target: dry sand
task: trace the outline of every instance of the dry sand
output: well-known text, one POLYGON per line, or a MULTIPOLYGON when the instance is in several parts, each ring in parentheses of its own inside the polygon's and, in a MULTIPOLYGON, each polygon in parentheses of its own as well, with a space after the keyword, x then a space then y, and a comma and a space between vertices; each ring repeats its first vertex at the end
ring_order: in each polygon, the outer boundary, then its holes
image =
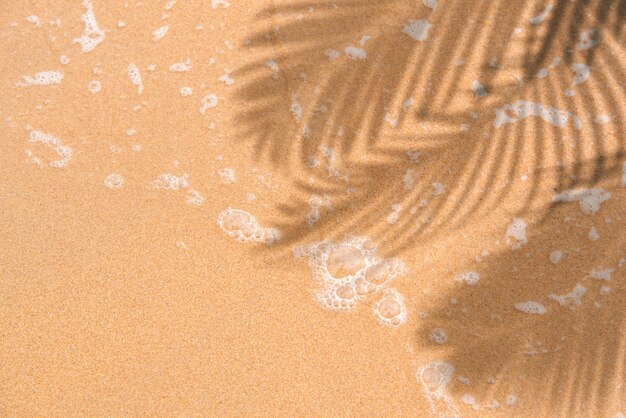
POLYGON ((625 68, 623 11, 615 1, 358 1, 311 2, 219 0, 19 2, 0 3, 2 153, 0 177, 0 416, 572 416, 622 417, 626 410, 626 300, 626 197, 624 156, 625 68), (388 285, 404 296, 407 320, 399 326, 381 326, 371 312, 381 292, 358 301, 348 313, 325 309, 314 297, 316 286, 306 261, 293 257, 294 247, 326 240, 337 243, 347 235, 368 236, 377 246, 377 256, 402 260, 407 271, 388 285), (246 210, 264 227, 280 229, 281 238, 271 246, 232 239, 217 224, 218 215, 229 207, 246 210), (427 396, 428 364, 448 365, 455 370, 439 394, 427 396), (540 302, 545 314, 522 313, 527 301, 540 302), (86 28, 81 16, 92 10, 97 25, 86 28), (434 330, 448 337, 439 345, 431 336, 434 330), (141 82, 129 76, 129 67, 140 72, 141 82))

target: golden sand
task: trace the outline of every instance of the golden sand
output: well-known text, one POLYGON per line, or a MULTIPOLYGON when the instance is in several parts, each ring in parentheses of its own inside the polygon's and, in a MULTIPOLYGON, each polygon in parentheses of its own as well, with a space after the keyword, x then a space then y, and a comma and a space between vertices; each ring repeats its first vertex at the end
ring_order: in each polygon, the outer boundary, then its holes
POLYGON ((624 14, 617 1, 323 1, 317 2, 220 0, 19 2, 0 3, 2 157, 0 167, 0 416, 538 416, 621 417, 625 413, 626 333, 626 216, 624 14), (294 249, 311 244, 336 245, 347 237, 367 237, 368 260, 354 248, 336 247, 316 275, 310 256, 294 257, 294 249), (361 288, 346 278, 376 264, 372 260, 394 260, 398 275, 389 285, 373 267, 361 288), (322 305, 335 290, 340 300, 362 298, 353 304, 322 305), (319 279, 328 269, 334 278, 319 279))

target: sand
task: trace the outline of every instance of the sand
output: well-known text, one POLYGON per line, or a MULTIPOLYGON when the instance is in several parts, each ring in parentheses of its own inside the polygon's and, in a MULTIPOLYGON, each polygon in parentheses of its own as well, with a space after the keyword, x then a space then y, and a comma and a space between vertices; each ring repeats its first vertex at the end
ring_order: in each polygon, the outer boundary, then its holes
POLYGON ((623 13, 616 2, 348 1, 312 2, 217 0, 4 2, 0 7, 2 153, 0 175, 0 416, 542 416, 619 417, 626 412, 626 303, 626 189, 623 13), (316 300, 321 286, 304 257, 294 257, 294 248, 323 241, 337 245, 347 236, 366 237, 376 246, 375 257, 400 260, 405 270, 343 313, 316 300), (261 228, 280 230, 279 240, 242 242, 218 225, 219 214, 230 207, 248 212, 261 228), (392 288, 402 297, 407 319, 385 326, 372 313, 378 299, 392 288), (436 395, 428 391, 435 366, 452 371, 436 395))

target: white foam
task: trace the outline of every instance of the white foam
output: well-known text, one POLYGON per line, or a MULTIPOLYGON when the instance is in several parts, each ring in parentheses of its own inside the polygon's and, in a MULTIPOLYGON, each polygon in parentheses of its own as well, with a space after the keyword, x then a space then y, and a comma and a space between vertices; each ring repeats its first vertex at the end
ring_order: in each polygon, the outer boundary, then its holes
POLYGON ((448 340, 448 335, 446 331, 440 328, 436 328, 431 331, 429 339, 434 342, 438 344, 445 344, 448 340))
POLYGON ((435 360, 419 368, 416 373, 418 381, 421 385, 425 396, 429 404, 432 413, 440 417, 457 417, 459 413, 452 399, 447 392, 447 385, 451 382, 455 369, 450 363, 439 360, 435 360))
POLYGON ((607 281, 611 280, 611 276, 614 271, 614 269, 610 268, 596 268, 598 269, 593 269, 590 273, 588 277, 594 279, 603 280, 607 280, 607 281))
POLYGON ((187 194, 186 201, 189 205, 195 206, 199 206, 202 205, 205 199, 204 198, 198 191, 194 190, 189 190, 187 194))
POLYGON ((127 74, 132 85, 136 86, 138 95, 142 94, 144 87, 142 82, 142 78, 139 69, 134 63, 130 63, 127 69, 127 74))
POLYGON ((515 309, 524 313, 531 314, 535 314, 542 315, 546 313, 547 311, 545 307, 541 303, 533 301, 528 301, 526 302, 521 302, 514 305, 515 309))
POLYGON ((550 123, 560 128, 565 127, 571 116, 574 122, 574 126, 579 130, 579 118, 572 113, 560 110, 549 106, 545 106, 541 104, 523 100, 519 100, 510 104, 506 104, 502 107, 495 110, 495 117, 493 124, 495 128, 499 128, 505 124, 512 123, 525 119, 531 116, 539 117, 545 121, 550 123), (507 112, 512 112, 514 116, 507 114, 507 112))
POLYGON ((551 253, 549 258, 551 263, 555 264, 559 263, 562 258, 563 253, 559 250, 556 250, 551 253))
POLYGON ((225 0, 211 0, 211 6, 214 10, 220 8, 218 7, 226 8, 230 7, 230 5, 229 1, 225 0))
POLYGON ((530 19, 529 23, 532 25, 539 25, 544 22, 544 21, 554 6, 550 3, 544 9, 540 14, 530 19))
POLYGON ((340 52, 334 49, 326 49, 325 51, 325 55, 329 57, 332 60, 334 60, 338 58, 341 54, 340 52))
POLYGON ((280 239, 281 234, 279 230, 275 228, 269 228, 261 227, 255 217, 249 213, 240 209, 236 209, 229 207, 220 213, 217 218, 217 222, 221 229, 230 237, 235 239, 240 242, 255 242, 262 243, 269 246, 280 239))
POLYGON ((98 24, 95 17, 92 4, 90 0, 83 0, 82 4, 86 9, 85 13, 80 16, 84 24, 84 30, 83 35, 73 40, 73 43, 80 43, 82 53, 87 53, 91 51, 105 39, 105 31, 99 28, 98 24))
POLYGON ((554 196, 552 200, 554 202, 569 202, 578 201, 582 211, 586 214, 591 214, 595 213, 599 210, 602 203, 610 199, 611 193, 601 188, 585 189, 579 188, 577 189, 570 189, 562 192, 554 196))
POLYGON ((481 98, 487 95, 487 92, 485 87, 477 80, 473 80, 471 86, 472 90, 474 91, 476 99, 477 98, 481 98))
POLYGON ((520 218, 513 218, 512 223, 508 225, 507 231, 505 237, 506 241, 511 245, 512 249, 517 250, 524 246, 528 241, 526 231, 527 224, 520 218))
POLYGON ((624 162, 622 168, 622 177, 621 182, 622 186, 626 186, 626 162, 624 162))
POLYGON ((583 32, 579 35, 579 40, 575 47, 579 50, 587 50, 595 46, 599 43, 599 32, 595 29, 590 29, 583 32))
POLYGON ((391 205, 391 213, 388 215, 386 220, 388 224, 394 224, 398 221, 400 213, 402 209, 402 208, 401 204, 395 203, 391 205))
POLYGON ((190 60, 186 60, 185 62, 175 63, 170 65, 169 70, 169 71, 174 72, 186 72, 190 70, 191 70, 192 66, 190 60))
POLYGON ((589 66, 583 63, 575 63, 570 67, 575 73, 573 80, 572 85, 575 86, 582 83, 588 79, 590 75, 590 70, 589 66))
POLYGON ((153 41, 158 41, 162 39, 167 33, 169 29, 169 25, 165 25, 161 27, 160 27, 152 32, 153 37, 153 41))
MULTIPOLYGON (((68 146, 63 145, 60 139, 50 134, 48 134, 35 130, 30 130, 28 142, 33 143, 42 143, 53 149, 60 158, 49 162, 47 165, 58 168, 66 167, 72 159, 72 149, 68 146)), ((42 161, 38 158, 34 156, 33 161, 40 163, 42 161)))
POLYGON ((105 187, 109 188, 110 189, 117 189, 122 188, 124 184, 124 180, 121 174, 119 174, 113 173, 115 174, 110 174, 105 177, 104 182, 105 187))
POLYGON ((218 97, 213 93, 211 93, 202 98, 201 101, 200 113, 204 115, 207 110, 216 107, 218 103, 218 97))
POLYGON ((366 58, 367 58, 367 54, 364 48, 358 48, 352 45, 350 45, 344 49, 345 54, 350 58, 354 60, 362 60, 366 58))
POLYGON ((33 24, 37 27, 41 27, 42 25, 41 21, 39 17, 35 15, 31 15, 26 17, 26 21, 33 24))
POLYGON ((380 299, 374 303, 373 312, 375 319, 382 325, 396 327, 403 325, 407 319, 407 311, 404 298, 396 289, 385 289, 380 299))
POLYGON ((376 245, 366 237, 359 237, 347 236, 344 240, 335 243, 327 241, 299 246, 293 249, 294 258, 306 260, 313 277, 315 299, 326 309, 341 311, 348 311, 359 301, 386 288, 394 279, 405 272, 403 263, 397 259, 382 260, 375 256, 376 245))
POLYGON ((549 295, 549 298, 555 301, 560 305, 568 308, 572 310, 581 305, 582 301, 582 297, 586 294, 587 288, 580 284, 577 284, 572 291, 562 295, 552 294, 549 295))
POLYGON ((312 226, 320 220, 321 218, 320 208, 323 207, 331 208, 330 198, 327 194, 323 198, 315 194, 311 195, 309 200, 310 210, 306 216, 306 222, 308 226, 312 226))
POLYGON ((475 285, 480 279, 480 274, 474 271, 466 271, 468 272, 461 273, 456 276, 455 280, 463 282, 469 285, 475 285))
POLYGON ((294 117, 297 122, 300 122, 302 118, 303 110, 302 106, 301 105, 298 101, 298 96, 293 94, 292 98, 292 102, 290 110, 294 117))
POLYGON ((272 78, 274 79, 278 79, 279 67, 276 61, 272 60, 269 60, 265 62, 265 65, 271 69, 272 73, 272 78))
POLYGON ((416 19, 418 20, 410 20, 407 24, 403 26, 402 32, 406 34, 415 40, 419 41, 423 41, 428 37, 428 32, 432 25, 426 20, 416 19))
POLYGON ((188 186, 188 174, 183 174, 182 176, 178 176, 168 173, 164 173, 159 176, 156 180, 152 182, 152 188, 159 189, 175 191, 189 187, 188 186))
POLYGON ((600 236, 596 228, 594 227, 592 227, 589 232, 588 234, 588 238, 593 241, 597 241, 600 237, 600 236))
POLYGON ((224 83, 229 86, 234 84, 235 81, 234 80, 229 74, 224 74, 218 78, 218 81, 220 81, 224 83))
POLYGON ((183 87, 180 89, 180 93, 182 97, 186 97, 191 95, 193 93, 193 89, 190 87, 183 87))
POLYGON ((595 116, 594 121, 597 124, 604 124, 608 123, 611 119, 611 117, 607 115, 601 114, 595 116))
POLYGON ((422 4, 426 7, 430 8, 434 10, 437 8, 437 0, 422 0, 422 4))
POLYGON ((236 177, 234 169, 230 168, 219 169, 218 174, 223 184, 231 184, 236 182, 236 177))
POLYGON ((34 76, 22 76, 22 81, 18 82, 16 86, 31 86, 36 85, 41 86, 56 85, 60 84, 63 78, 63 74, 58 71, 42 71, 34 74, 34 76))
POLYGON ((88 91, 93 94, 97 94, 101 89, 101 85, 100 81, 96 80, 91 80, 88 84, 88 91))

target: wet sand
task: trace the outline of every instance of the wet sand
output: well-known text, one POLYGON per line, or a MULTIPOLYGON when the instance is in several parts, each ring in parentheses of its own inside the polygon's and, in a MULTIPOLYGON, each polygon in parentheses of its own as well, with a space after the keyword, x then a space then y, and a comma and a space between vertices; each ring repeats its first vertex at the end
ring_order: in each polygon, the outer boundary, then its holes
POLYGON ((309 3, 220 1, 104 2, 37 4, 21 1, 0 5, 1 96, 4 146, 0 168, 0 414, 4 416, 520 416, 622 416, 625 412, 626 166, 624 156, 624 17, 612 2, 554 2, 543 18, 544 2, 466 2, 455 4, 405 1, 309 3), (326 308, 314 298, 319 286, 305 260, 293 256, 296 247, 319 242, 340 243, 346 235, 368 237, 376 246, 376 257, 401 260, 406 270, 380 290, 357 301, 348 313, 326 308), (216 221, 229 206, 249 212, 261 227, 280 229, 280 239, 270 245, 234 240, 216 221), (399 327, 379 324, 371 311, 384 290, 393 288, 403 296, 408 317, 399 327), (417 372, 432 364, 450 364, 454 371, 436 396, 417 372), (541 304, 546 313, 526 313, 515 306, 531 301, 541 304), (80 18, 91 9, 97 25, 89 31, 80 18), (132 63, 142 81, 128 75, 132 63), (35 76, 44 71, 60 72, 59 76, 35 76), (582 287, 582 296, 562 296, 582 287))

